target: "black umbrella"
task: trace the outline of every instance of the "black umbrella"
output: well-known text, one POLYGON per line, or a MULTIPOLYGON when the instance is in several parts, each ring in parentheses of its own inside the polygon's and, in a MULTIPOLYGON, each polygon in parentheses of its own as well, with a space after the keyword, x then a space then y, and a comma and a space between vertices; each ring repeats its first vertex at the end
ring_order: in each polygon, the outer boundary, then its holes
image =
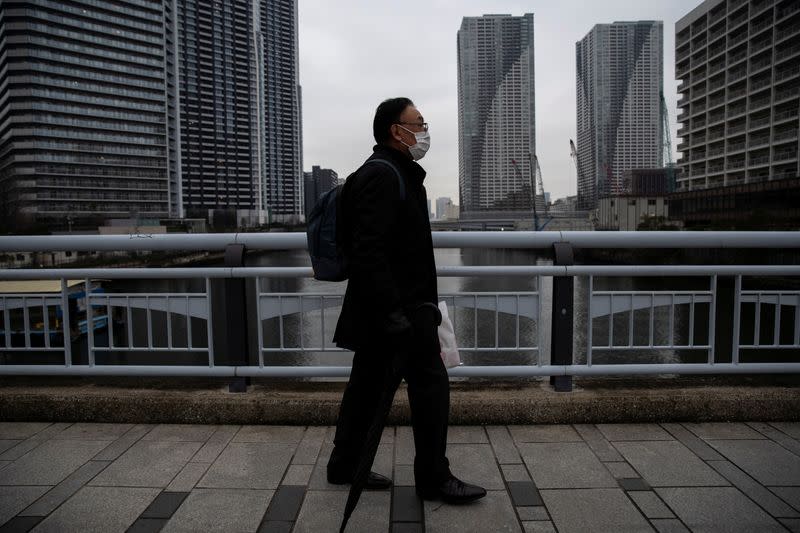
POLYGON ((395 394, 403 378, 405 365, 408 356, 405 350, 394 350, 392 363, 387 371, 382 395, 375 415, 364 442, 360 459, 356 469, 348 496, 340 529, 340 533, 344 533, 348 521, 357 504, 365 486, 376 455, 382 433, 392 405, 395 394))

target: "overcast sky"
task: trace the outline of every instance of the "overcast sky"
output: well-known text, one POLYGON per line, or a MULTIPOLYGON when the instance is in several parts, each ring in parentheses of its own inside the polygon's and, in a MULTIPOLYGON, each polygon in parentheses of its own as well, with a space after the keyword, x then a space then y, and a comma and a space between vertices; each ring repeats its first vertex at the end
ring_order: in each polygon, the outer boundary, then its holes
POLYGON ((528 12, 534 13, 537 152, 542 170, 544 188, 554 199, 576 193, 575 169, 569 154, 569 140, 575 138, 575 42, 583 38, 594 24, 638 20, 661 20, 664 24, 664 90, 670 115, 674 153, 677 83, 674 79, 674 23, 700 4, 702 0, 527 0, 405 0, 401 3, 370 0, 299 0, 300 83, 302 87, 304 170, 316 165, 335 170, 343 178, 356 169, 371 152, 373 144, 371 125, 376 104, 388 97, 407 96, 414 101, 430 125, 431 149, 421 162, 428 172, 426 183, 429 198, 448 196, 458 203, 458 143, 456 35, 463 17, 502 13, 518 16, 528 12))

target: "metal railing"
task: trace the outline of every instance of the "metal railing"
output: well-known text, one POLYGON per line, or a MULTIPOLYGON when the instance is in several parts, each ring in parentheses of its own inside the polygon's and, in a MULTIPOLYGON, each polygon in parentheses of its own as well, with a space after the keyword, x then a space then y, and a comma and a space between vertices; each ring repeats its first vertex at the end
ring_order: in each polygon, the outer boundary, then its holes
MULTIPOLYGON (((800 362, 742 362, 741 350, 800 350, 800 290, 787 288, 764 290, 742 287, 742 278, 769 277, 778 280, 800 276, 800 265, 764 266, 610 266, 557 264, 550 266, 441 266, 436 271, 441 278, 531 279, 536 290, 443 293, 440 297, 450 307, 463 352, 479 357, 487 353, 513 352, 523 354, 526 364, 470 365, 450 369, 451 376, 475 377, 757 373, 800 372, 800 362), (597 278, 666 278, 707 279, 706 288, 665 290, 595 290, 597 278), (705 352, 704 362, 643 362, 636 360, 597 364, 598 354, 664 350, 705 352), (576 324, 565 341, 569 347, 568 361, 557 360, 555 348, 546 360, 544 323, 575 316, 576 324), (572 297, 556 294, 557 279, 573 285, 577 278, 588 284, 586 309, 575 312, 572 297), (727 295, 733 302, 733 322, 719 325, 720 278, 733 281, 733 289, 727 295), (585 331, 586 355, 572 351, 574 331, 585 331), (754 326, 752 338, 743 338, 744 310, 753 315, 754 326), (731 351, 720 354, 716 341, 728 333, 731 351), (553 280, 553 298, 548 300, 543 291, 549 279, 553 280), (696 322, 708 325, 702 336, 695 328, 696 322), (772 323, 772 335, 763 335, 763 325, 772 323), (686 329, 676 332, 678 315, 686 329), (794 325, 788 326, 786 318, 791 311, 794 325)), ((338 377, 349 375, 349 366, 308 365, 304 366, 273 365, 266 355, 341 352, 329 339, 343 294, 323 292, 274 292, 262 290, 261 279, 304 279, 314 275, 309 267, 227 267, 157 268, 0 269, 2 280, 60 280, 60 291, 42 295, 30 292, 8 293, 0 296, 3 332, 0 336, 0 353, 40 352, 63 353, 63 364, 0 364, 0 375, 88 375, 338 377), (257 345, 247 350, 252 362, 225 364, 231 354, 219 354, 219 339, 215 337, 214 284, 225 280, 255 280, 254 305, 257 345), (96 280, 171 280, 198 280, 194 291, 164 292, 92 292, 96 280), (97 356, 115 352, 196 355, 193 364, 116 364, 97 361, 97 356), (73 348, 76 307, 68 303, 76 279, 84 282, 86 362, 76 363, 73 348), (108 339, 100 343, 95 331, 97 325, 108 327, 108 339), (290 326, 300 335, 286 336, 290 326)), ((435 248, 550 249, 560 246, 589 249, 692 248, 736 249, 749 248, 774 249, 800 248, 799 232, 434 232, 435 248)), ((300 250, 306 247, 305 234, 249 234, 2 237, 0 252, 72 251, 223 250, 231 244, 246 246, 250 250, 300 250)))

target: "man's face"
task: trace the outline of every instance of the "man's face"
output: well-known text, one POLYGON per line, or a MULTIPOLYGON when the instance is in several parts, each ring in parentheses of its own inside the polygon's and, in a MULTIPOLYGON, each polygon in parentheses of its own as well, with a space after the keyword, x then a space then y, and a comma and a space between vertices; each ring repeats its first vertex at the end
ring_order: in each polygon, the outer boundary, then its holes
POLYGON ((426 131, 427 126, 422 115, 415 106, 408 106, 400 115, 399 123, 392 125, 392 133, 394 138, 407 146, 413 146, 417 142, 414 133, 426 131))

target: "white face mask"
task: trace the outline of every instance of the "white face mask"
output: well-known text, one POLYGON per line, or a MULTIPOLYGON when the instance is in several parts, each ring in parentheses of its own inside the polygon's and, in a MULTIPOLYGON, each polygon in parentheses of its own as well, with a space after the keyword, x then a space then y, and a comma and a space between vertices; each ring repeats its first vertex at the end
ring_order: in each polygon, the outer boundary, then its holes
POLYGON ((415 145, 408 145, 401 140, 400 142, 409 148, 409 151, 414 161, 418 161, 424 157, 430 146, 430 134, 428 131, 418 132, 413 132, 399 124, 399 126, 409 132, 414 134, 416 141, 415 145))

